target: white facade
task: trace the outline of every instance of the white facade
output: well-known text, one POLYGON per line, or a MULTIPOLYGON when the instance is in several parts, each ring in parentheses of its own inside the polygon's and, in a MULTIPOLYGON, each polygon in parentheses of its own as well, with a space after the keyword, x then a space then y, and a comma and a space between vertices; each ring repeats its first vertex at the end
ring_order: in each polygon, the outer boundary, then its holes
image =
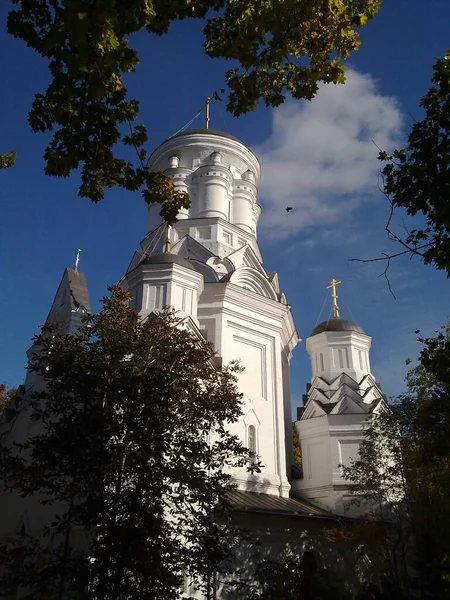
POLYGON ((369 353, 371 345, 371 337, 356 331, 334 332, 325 332, 306 338, 306 348, 311 359, 312 373, 312 381, 318 376, 330 381, 342 373, 345 373, 358 382, 370 373, 370 358, 369 353))
POLYGON ((291 407, 289 385, 289 360, 298 339, 290 308, 279 288, 277 275, 265 273, 256 239, 256 226, 260 211, 257 201, 257 184, 261 175, 258 159, 237 138, 211 130, 193 130, 166 140, 150 157, 148 168, 152 171, 162 171, 173 179, 176 186, 189 192, 192 204, 189 210, 183 210, 179 215, 179 221, 170 229, 171 253, 161 254, 168 233, 159 216, 159 206, 149 208, 150 232, 141 244, 143 252, 135 254, 123 282, 132 293, 134 306, 143 316, 166 305, 172 306, 184 316, 189 317, 216 349, 223 364, 239 359, 245 369, 239 378, 239 387, 244 396, 243 416, 232 428, 245 445, 253 447, 263 465, 261 474, 250 475, 245 468, 235 470, 233 474, 240 489, 287 497, 290 489, 289 481, 291 458, 291 407))

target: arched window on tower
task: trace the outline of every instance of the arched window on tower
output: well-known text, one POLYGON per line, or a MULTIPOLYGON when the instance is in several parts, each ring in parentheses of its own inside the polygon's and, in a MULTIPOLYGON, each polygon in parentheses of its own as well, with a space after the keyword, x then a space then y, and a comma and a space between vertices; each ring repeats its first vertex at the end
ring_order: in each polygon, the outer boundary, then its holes
POLYGON ((248 448, 250 451, 256 454, 257 450, 256 430, 255 426, 251 425, 248 428, 248 441, 247 439, 248 448))

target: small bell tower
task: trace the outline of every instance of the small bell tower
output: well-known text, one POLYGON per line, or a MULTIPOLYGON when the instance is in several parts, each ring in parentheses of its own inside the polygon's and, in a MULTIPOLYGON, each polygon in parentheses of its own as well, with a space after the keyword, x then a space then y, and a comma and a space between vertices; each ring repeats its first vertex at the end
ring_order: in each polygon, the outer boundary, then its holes
POLYGON ((331 290, 333 317, 315 327, 306 341, 306 348, 311 360, 312 376, 303 405, 298 411, 295 427, 299 436, 302 454, 303 478, 292 481, 293 488, 315 503, 337 514, 347 514, 354 509, 347 483, 342 477, 341 464, 348 464, 357 457, 367 424, 371 416, 385 407, 385 399, 370 369, 370 357, 371 337, 355 322, 340 318, 336 289, 341 282, 333 279, 327 289, 331 290))

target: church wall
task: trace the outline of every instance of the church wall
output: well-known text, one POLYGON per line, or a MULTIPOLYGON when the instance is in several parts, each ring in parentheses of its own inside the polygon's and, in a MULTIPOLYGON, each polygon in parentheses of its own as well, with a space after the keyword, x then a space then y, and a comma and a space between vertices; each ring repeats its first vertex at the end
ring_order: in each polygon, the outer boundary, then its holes
POLYGON ((281 372, 281 361, 275 350, 280 343, 276 336, 261 332, 254 332, 254 328, 247 328, 245 319, 226 318, 227 341, 223 354, 224 363, 239 358, 244 369, 239 378, 239 388, 244 395, 244 421, 238 425, 240 438, 245 440, 248 436, 248 428, 252 420, 256 428, 257 440, 257 451, 263 466, 262 473, 258 480, 262 480, 262 487, 270 486, 269 493, 279 494, 279 486, 282 481, 287 485, 285 466, 285 450, 283 403, 279 395, 281 388, 277 385, 281 372))
POLYGON ((249 427, 253 426, 256 437, 256 450, 263 465, 261 475, 250 476, 244 468, 233 472, 243 489, 249 489, 279 495, 287 496, 289 491, 287 476, 286 445, 286 434, 292 418, 286 412, 288 400, 283 397, 287 383, 283 381, 282 346, 281 331, 287 308, 274 301, 233 284, 207 283, 199 304, 199 323, 208 330, 210 337, 214 326, 215 346, 224 364, 239 359, 245 369, 239 376, 239 389, 244 395, 243 418, 230 428, 247 445, 249 437, 249 427))
POLYGON ((292 485, 293 490, 301 491, 304 496, 318 505, 335 513, 348 515, 354 513, 349 505, 348 483, 343 479, 340 464, 350 465, 351 461, 357 459, 360 447, 364 437, 365 424, 367 420, 367 414, 345 414, 325 415, 295 422, 295 426, 299 437, 303 461, 303 479, 293 480, 292 485))
MULTIPOLYGON (((249 582, 253 581, 251 575, 258 560, 269 558, 280 559, 284 551, 289 550, 301 556, 306 550, 313 553, 319 568, 328 568, 339 578, 346 581, 350 588, 357 588, 359 576, 363 569, 364 554, 360 562, 356 560, 353 552, 330 542, 329 533, 337 528, 351 527, 351 523, 330 518, 312 518, 269 513, 244 512, 233 515, 233 525, 244 530, 249 538, 236 553, 235 558, 237 568, 241 574, 241 580, 249 582)), ((243 596, 238 592, 230 590, 229 582, 235 578, 234 574, 229 578, 222 576, 217 579, 215 592, 217 600, 239 600, 243 596)), ((192 586, 185 588, 185 596, 191 596, 200 600, 204 599, 203 595, 192 586)))
POLYGON ((282 378, 283 402, 285 433, 286 459, 286 471, 290 477, 291 467, 293 460, 292 420, 291 390, 290 392, 290 373, 289 356, 284 348, 280 348, 282 368, 282 378))

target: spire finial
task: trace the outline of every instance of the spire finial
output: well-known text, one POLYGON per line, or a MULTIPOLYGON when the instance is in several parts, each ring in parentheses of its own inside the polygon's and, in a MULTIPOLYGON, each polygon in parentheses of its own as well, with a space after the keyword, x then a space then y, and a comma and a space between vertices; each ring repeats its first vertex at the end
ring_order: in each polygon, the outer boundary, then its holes
MULTIPOLYGON (((210 113, 210 105, 213 100, 216 100, 221 101, 221 99, 217 93, 215 91, 211 97, 207 97, 205 105, 203 108, 205 109, 205 129, 209 129, 210 113)), ((222 92, 225 90, 221 90, 222 92)))
POLYGON ((167 234, 165 242, 164 252, 169 254, 171 247, 170 235, 171 225, 167 225, 167 234))
POLYGON ((75 263, 74 267, 74 271, 77 272, 78 272, 78 266, 80 258, 81 250, 82 249, 78 249, 77 251, 75 263))
POLYGON ((209 129, 210 113, 210 104, 212 100, 212 98, 211 97, 207 97, 206 102, 205 109, 206 107, 205 114, 205 129, 209 129))
POLYGON ((336 289, 337 285, 341 284, 341 281, 337 281, 337 280, 333 278, 331 282, 327 287, 327 289, 332 289, 332 291, 331 295, 333 299, 333 308, 334 318, 339 318, 339 308, 337 304, 337 299, 338 297, 336 293, 336 289))

